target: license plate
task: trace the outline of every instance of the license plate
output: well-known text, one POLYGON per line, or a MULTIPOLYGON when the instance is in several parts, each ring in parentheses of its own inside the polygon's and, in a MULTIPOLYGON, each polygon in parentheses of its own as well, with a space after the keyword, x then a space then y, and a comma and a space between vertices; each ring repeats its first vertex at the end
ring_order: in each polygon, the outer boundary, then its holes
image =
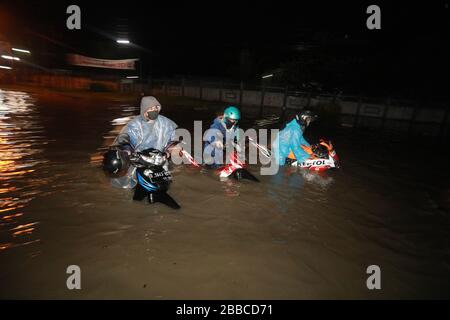
POLYGON ((163 172, 158 172, 149 174, 148 177, 152 182, 157 181, 167 181, 171 180, 171 175, 169 171, 161 171, 163 172))

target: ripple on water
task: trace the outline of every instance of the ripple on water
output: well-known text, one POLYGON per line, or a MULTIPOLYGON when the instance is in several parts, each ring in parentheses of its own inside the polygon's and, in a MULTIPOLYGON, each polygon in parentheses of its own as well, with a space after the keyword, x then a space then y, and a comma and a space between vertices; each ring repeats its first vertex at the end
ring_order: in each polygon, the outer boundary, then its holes
POLYGON ((34 234, 40 221, 34 221, 23 212, 32 199, 44 192, 43 186, 49 183, 49 178, 38 176, 36 171, 39 167, 48 162, 43 155, 44 148, 48 141, 45 135, 44 128, 40 121, 38 108, 30 95, 23 92, 0 90, 0 222, 0 251, 41 241, 35 238, 34 234))

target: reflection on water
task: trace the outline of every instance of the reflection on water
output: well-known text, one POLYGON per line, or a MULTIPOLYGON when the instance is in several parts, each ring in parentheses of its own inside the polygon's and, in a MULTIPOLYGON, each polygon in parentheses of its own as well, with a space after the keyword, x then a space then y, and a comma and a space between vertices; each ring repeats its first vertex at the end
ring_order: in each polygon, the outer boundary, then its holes
POLYGON ((278 124, 280 120, 280 117, 276 115, 272 114, 265 117, 264 118, 255 120, 254 123, 253 127, 261 128, 266 127, 273 127, 277 125, 275 124, 278 124))
POLYGON ((221 181, 222 185, 222 189, 226 197, 238 197, 240 194, 240 186, 241 186, 239 182, 232 178, 228 178, 221 181))
POLYGON ((333 177, 330 176, 328 172, 321 172, 311 171, 306 169, 302 169, 298 168, 299 173, 307 182, 324 191, 331 187, 334 181, 333 177))
POLYGON ((288 167, 281 167, 278 174, 268 177, 267 186, 267 194, 276 206, 278 212, 285 213, 295 206, 298 201, 310 201, 320 202, 325 201, 327 196, 326 191, 333 185, 334 179, 328 172, 318 172, 312 171, 302 168, 286 166, 288 167))
POLYGON ((33 198, 42 192, 42 186, 48 184, 48 180, 40 176, 35 175, 38 165, 48 162, 42 156, 44 146, 47 142, 43 133, 43 127, 39 121, 39 113, 31 97, 27 93, 0 90, 0 220, 0 250, 37 242, 40 239, 33 239, 33 233, 39 223, 38 221, 30 221, 31 217, 25 216, 23 210, 33 198))
POLYGON ((90 161, 91 165, 96 166, 100 166, 103 159, 103 154, 108 147, 112 144, 117 136, 123 128, 129 121, 135 117, 140 107, 133 106, 128 104, 123 104, 118 106, 111 106, 108 110, 115 112, 119 111, 120 117, 112 119, 110 122, 112 129, 107 133, 103 135, 103 142, 101 147, 95 153, 90 155, 90 161))

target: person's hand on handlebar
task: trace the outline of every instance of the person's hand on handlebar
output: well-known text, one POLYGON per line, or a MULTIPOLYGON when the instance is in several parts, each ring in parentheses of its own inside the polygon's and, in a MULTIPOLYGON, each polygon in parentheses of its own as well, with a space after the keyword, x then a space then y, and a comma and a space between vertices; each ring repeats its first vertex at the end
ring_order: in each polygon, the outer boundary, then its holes
POLYGON ((178 155, 181 157, 183 153, 183 149, 179 141, 175 141, 167 146, 165 150, 165 152, 167 159, 170 159, 173 152, 178 152, 178 155))
POLYGON ((224 147, 223 142, 219 140, 214 140, 216 141, 212 142, 212 144, 215 148, 220 149, 224 149, 224 147))

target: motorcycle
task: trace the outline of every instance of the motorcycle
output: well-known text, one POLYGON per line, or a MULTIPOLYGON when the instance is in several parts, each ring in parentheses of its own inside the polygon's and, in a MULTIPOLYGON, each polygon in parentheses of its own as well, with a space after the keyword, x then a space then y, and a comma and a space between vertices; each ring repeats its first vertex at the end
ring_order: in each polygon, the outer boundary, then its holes
MULTIPOLYGON (((225 179, 231 176, 237 180, 247 179, 252 181, 259 182, 259 180, 246 169, 246 165, 238 158, 237 150, 233 149, 230 154, 230 161, 222 167, 218 169, 218 174, 221 179, 225 179)), ((235 148, 237 147, 235 143, 234 145, 235 148)))
POLYGON ((130 160, 131 164, 136 167, 136 174, 137 184, 135 188, 133 199, 140 201, 147 198, 150 203, 160 202, 174 209, 180 209, 179 205, 167 192, 172 181, 172 177, 168 167, 169 163, 166 154, 156 149, 151 148, 140 152, 131 153, 130 160))
POLYGON ((324 139, 320 139, 319 143, 312 145, 310 148, 302 146, 305 151, 310 154, 310 158, 302 162, 299 162, 290 156, 294 154, 289 155, 286 163, 289 165, 307 169, 312 171, 316 171, 321 172, 334 168, 340 168, 339 159, 333 146, 330 141, 325 141, 324 139))

